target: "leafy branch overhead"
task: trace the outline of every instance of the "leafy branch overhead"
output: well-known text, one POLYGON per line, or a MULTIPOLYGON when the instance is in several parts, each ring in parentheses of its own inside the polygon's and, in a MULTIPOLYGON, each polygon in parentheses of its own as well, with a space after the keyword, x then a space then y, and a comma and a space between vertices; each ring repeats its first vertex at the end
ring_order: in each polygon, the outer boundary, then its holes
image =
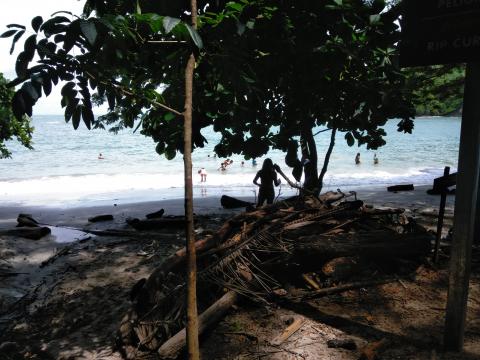
MULTIPOLYGON (((129 72, 129 63, 141 61, 148 65, 147 60, 131 51, 141 52, 142 47, 150 46, 149 41, 166 42, 172 39, 187 50, 192 46, 202 49, 202 40, 196 30, 179 19, 155 14, 107 15, 101 18, 75 18, 70 14, 62 12, 44 22, 41 17, 35 17, 32 21, 31 27, 34 33, 24 41, 24 50, 18 55, 15 67, 17 78, 11 85, 23 83, 22 87, 14 94, 13 105, 15 115, 19 120, 25 114, 32 116, 32 107, 42 95, 48 96, 53 86, 64 80, 61 105, 65 108, 65 118, 67 122, 71 120, 74 128, 78 128, 81 118, 89 129, 96 123, 92 112, 91 89, 97 90, 98 99, 107 98, 110 110, 114 111, 117 105, 121 106, 131 102, 135 103, 134 111, 122 111, 123 125, 133 127, 133 121, 142 108, 162 107, 177 114, 182 114, 165 105, 164 100, 157 89, 161 82, 143 76, 139 80, 140 68, 131 80, 125 79, 113 80, 129 72), (36 53, 40 59, 34 66, 30 66, 36 53), (142 90, 136 92, 137 87, 142 90)), ((1 37, 12 37, 12 53, 16 44, 27 31, 23 25, 11 24, 9 28, 1 37)))

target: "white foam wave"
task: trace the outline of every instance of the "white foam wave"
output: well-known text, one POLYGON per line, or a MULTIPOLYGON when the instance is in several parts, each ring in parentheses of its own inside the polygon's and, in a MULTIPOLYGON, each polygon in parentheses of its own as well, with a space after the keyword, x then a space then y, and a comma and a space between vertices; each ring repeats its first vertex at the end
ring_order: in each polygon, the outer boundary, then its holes
MULTIPOLYGON (((0 181, 0 195, 4 203, 19 203, 31 205, 58 205, 67 203, 106 200, 121 198, 136 201, 148 200, 153 197, 160 199, 177 198, 183 196, 183 189, 184 183, 183 172, 167 174, 153 173, 102 174, 71 176, 55 176, 18 180, 0 181)), ((418 185, 431 183, 434 177, 441 175, 442 169, 418 169, 408 169, 402 173, 397 173, 380 170, 371 172, 327 173, 325 180, 325 186, 351 186, 378 185, 409 181, 418 185)), ((245 168, 227 172, 213 171, 209 172, 206 183, 201 183, 199 175, 194 170, 193 177, 193 184, 197 191, 204 193, 208 188, 209 196, 235 192, 250 194, 256 189, 252 182, 256 168, 245 168)), ((288 191, 288 187, 284 185, 284 189, 288 191)))

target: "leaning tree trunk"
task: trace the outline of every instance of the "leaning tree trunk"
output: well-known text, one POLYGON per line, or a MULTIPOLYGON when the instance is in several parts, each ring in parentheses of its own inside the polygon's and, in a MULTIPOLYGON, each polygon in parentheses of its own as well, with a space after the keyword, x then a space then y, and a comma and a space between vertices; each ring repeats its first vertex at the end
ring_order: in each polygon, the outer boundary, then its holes
POLYGON ((318 166, 318 161, 316 145, 314 137, 313 138, 312 128, 305 128, 302 132, 301 136, 302 148, 302 156, 303 160, 308 159, 308 162, 304 163, 304 171, 305 175, 304 188, 307 193, 314 194, 318 194, 317 188, 318 166))
MULTIPOLYGON (((198 323, 196 288, 196 254, 193 224, 193 196, 192 173, 192 160, 191 156, 192 148, 192 120, 193 76, 195 65, 195 58, 192 52, 189 57, 185 72, 185 95, 184 130, 184 163, 185 185, 185 203, 187 263, 187 344, 188 358, 192 360, 199 360, 198 323)), ((191 0, 191 18, 193 27, 197 28, 197 5, 196 0, 191 0)))
POLYGON ((318 182, 317 186, 318 190, 317 197, 321 192, 323 187, 323 183, 324 177, 327 171, 330 159, 335 143, 335 138, 337 130, 338 129, 334 128, 332 130, 329 146, 325 156, 323 165, 322 169, 318 178, 318 182))

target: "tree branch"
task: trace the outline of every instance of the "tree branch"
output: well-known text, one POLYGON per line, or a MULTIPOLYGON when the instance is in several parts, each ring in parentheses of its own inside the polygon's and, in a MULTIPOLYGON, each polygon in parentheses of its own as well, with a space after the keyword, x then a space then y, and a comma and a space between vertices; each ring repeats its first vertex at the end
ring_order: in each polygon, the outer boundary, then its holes
POLYGON ((323 180, 328 167, 329 162, 332 151, 335 144, 335 138, 337 130, 337 128, 333 128, 332 130, 329 147, 325 156, 325 157, 322 169, 318 179, 319 193, 320 193, 323 187, 323 180))
MULTIPOLYGON (((132 92, 123 88, 120 84, 112 82, 109 83, 105 81, 99 80, 92 74, 90 72, 86 71, 84 72, 91 78, 98 81, 102 84, 107 86, 111 86, 113 84, 114 87, 126 95, 134 97, 137 96, 132 92)), ((183 113, 180 112, 168 106, 157 101, 153 100, 143 97, 143 99, 148 101, 153 105, 157 107, 159 107, 169 111, 179 116, 183 116, 183 113)))

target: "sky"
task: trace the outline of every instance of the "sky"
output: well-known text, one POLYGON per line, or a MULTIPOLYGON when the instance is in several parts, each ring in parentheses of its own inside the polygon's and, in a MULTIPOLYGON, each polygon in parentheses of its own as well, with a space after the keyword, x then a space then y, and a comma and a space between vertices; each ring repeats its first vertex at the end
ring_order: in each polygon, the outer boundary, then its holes
MULTIPOLYGON (((62 10, 70 11, 75 14, 80 14, 83 8, 84 0, 0 0, 0 34, 7 30, 6 25, 13 23, 17 23, 27 26, 27 33, 21 38, 26 39, 29 31, 33 32, 30 24, 32 18, 38 15, 42 16, 44 21, 48 20, 54 12, 62 10)), ((16 49, 13 55, 9 55, 9 51, 11 44, 11 38, 0 38, 0 70, 8 80, 15 78, 15 65, 16 57, 23 47, 22 39, 17 44, 16 49)), ((64 114, 60 104, 61 97, 60 94, 61 86, 56 85, 49 97, 41 97, 33 109, 34 115, 55 114, 64 114)))

